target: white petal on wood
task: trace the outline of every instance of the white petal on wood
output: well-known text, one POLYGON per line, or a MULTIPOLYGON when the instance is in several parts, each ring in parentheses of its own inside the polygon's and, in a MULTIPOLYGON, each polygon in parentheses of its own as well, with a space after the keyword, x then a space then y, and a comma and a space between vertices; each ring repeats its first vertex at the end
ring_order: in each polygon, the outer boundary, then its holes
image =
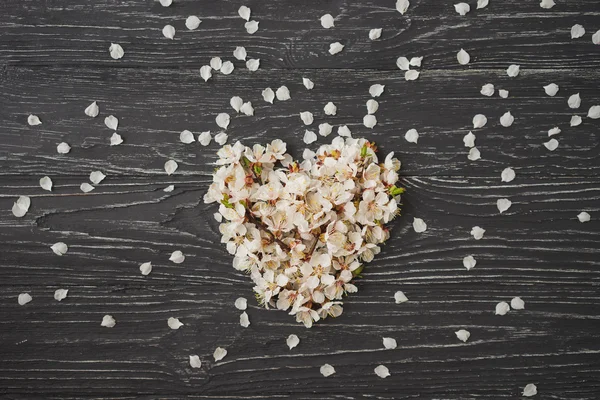
POLYGON ((246 328, 251 325, 250 324, 249 318, 247 313, 244 311, 245 312, 241 313, 239 318, 240 324, 242 327, 246 328))
POLYGON ((313 131, 307 130, 306 129, 303 139, 304 143, 309 144, 310 144, 316 141, 317 140, 317 136, 313 131))
POLYGON ((142 275, 146 276, 150 274, 152 270, 152 266, 151 262, 145 262, 140 265, 139 269, 142 275))
POLYGON ((397 0, 396 5, 396 7, 397 11, 404 15, 408 9, 410 5, 410 4, 409 0, 397 0))
POLYGON ((457 59, 459 63, 459 64, 464 65, 468 64, 470 61, 470 56, 468 52, 461 48, 461 49, 457 54, 457 59))
POLYGON ((374 115, 368 114, 363 117, 363 125, 368 128, 372 129, 377 123, 377 119, 374 115))
POLYGON ((474 116, 473 119, 472 124, 473 122, 473 128, 475 129, 483 127, 487 124, 487 119, 485 115, 481 114, 478 114, 474 116))
POLYGON ((319 134, 324 137, 325 137, 332 133, 333 127, 333 126, 328 123, 323 123, 319 125, 319 134))
POLYGON ((413 228, 416 233, 421 233, 426 231, 427 229, 427 225, 424 221, 423 219, 415 217, 413 221, 413 228))
POLYGON ((66 298, 68 294, 69 289, 57 289, 54 294, 54 299, 59 302, 66 298))
POLYGON ((509 94, 509 91, 504 89, 500 89, 499 91, 499 95, 500 97, 505 99, 508 98, 509 94))
POLYGON ((409 129, 405 134, 405 140, 411 143, 417 143, 419 138, 419 134, 416 129, 409 129))
POLYGON ((305 112, 300 112, 300 117, 304 124, 305 125, 310 125, 312 124, 314 120, 313 115, 312 113, 308 111, 303 111, 305 112))
POLYGON ((380 38, 381 36, 382 30, 381 28, 377 28, 375 29, 371 29, 369 32, 369 39, 372 40, 376 40, 380 38))
POLYGON ((188 16, 185 23, 187 29, 192 30, 193 30, 197 29, 202 21, 196 16, 188 16))
POLYGON ((596 106, 591 106, 588 112, 587 117, 593 119, 599 119, 600 117, 600 105, 594 105, 596 106))
POLYGON ((181 326, 185 326, 184 325, 178 318, 170 317, 169 319, 168 317, 167 323, 170 329, 174 330, 178 330, 181 326))
POLYGON ((513 117, 509 110, 508 112, 507 112, 501 116, 500 121, 501 125, 504 127, 509 127, 513 124, 514 120, 514 115, 513 117))
POLYGON ((206 82, 212 77, 212 69, 209 65, 205 65, 200 68, 200 75, 202 79, 206 82))
POLYGON ((229 114, 225 113, 220 113, 216 116, 215 121, 216 123, 220 128, 227 129, 230 123, 230 118, 229 114))
POLYGON ((540 5, 541 8, 547 9, 551 9, 555 4, 554 0, 541 0, 540 5))
POLYGON ((572 127, 579 126, 582 122, 582 118, 578 115, 573 115, 570 120, 570 126, 572 127))
POLYGON ((58 145, 57 146, 57 152, 60 154, 66 154, 70 152, 71 148, 66 142, 63 142, 58 145))
POLYGON ((254 21, 249 21, 244 24, 246 30, 248 34, 253 34, 257 32, 259 28, 259 23, 260 22, 252 20, 254 21))
POLYGON ((412 57, 409 62, 410 66, 421 67, 422 61, 424 57, 422 56, 418 57, 412 57))
POLYGON ((550 151, 554 151, 558 147, 559 143, 555 138, 551 139, 547 142, 544 142, 543 145, 550 151))
POLYGON ((494 94, 495 88, 493 84, 489 83, 484 85, 483 85, 480 92, 482 95, 490 97, 491 96, 494 94))
POLYGON ((470 130, 469 133, 464 136, 463 139, 463 140, 465 147, 467 147, 471 148, 475 146, 475 141, 476 137, 470 130))
POLYGON ((251 14, 251 9, 248 7, 243 5, 238 9, 238 13, 241 18, 247 21, 249 21, 251 14))
POLYGON ((93 118, 98 116, 99 112, 99 106, 98 106, 96 101, 95 101, 89 105, 89 106, 85 108, 84 113, 88 116, 93 118))
POLYGON ((489 2, 489 0, 478 0, 477 3, 477 9, 482 9, 488 6, 489 2))
POLYGON ((545 92, 547 95, 552 97, 556 95, 557 94, 559 90, 559 86, 558 85, 554 83, 551 83, 543 87, 545 92))
POLYGON ((112 130, 117 130, 119 122, 118 118, 112 115, 106 116, 104 122, 107 127, 112 130))
POLYGON ((519 75, 520 71, 520 66, 515 64, 511 64, 507 69, 507 75, 510 77, 515 77, 519 75))
POLYGON ((27 121, 30 126, 34 126, 42 124, 38 116, 34 115, 29 115, 27 119, 27 121))
POLYGON ((214 136, 214 141, 220 145, 224 145, 227 141, 228 139, 228 135, 225 132, 221 132, 214 136))
POLYGON ((504 182, 510 182, 514 180, 516 175, 514 170, 512 168, 508 167, 504 169, 501 174, 501 181, 504 182))
POLYGON ((262 94, 264 101, 269 103, 273 104, 274 98, 275 98, 275 94, 271 88, 267 88, 262 91, 262 94))
POLYGON ((251 102, 245 102, 247 103, 243 103, 241 108, 240 109, 240 110, 244 115, 249 116, 253 116, 254 114, 254 109, 251 102))
POLYGON ((164 7, 168 7, 172 4, 172 0, 159 0, 160 4, 164 7))
POLYGON ((479 150, 475 147, 472 147, 469 151, 467 158, 472 161, 476 161, 480 159, 481 158, 481 154, 479 150))
POLYGON ((536 395, 537 393, 537 388, 535 384, 530 383, 528 384, 527 384, 523 390, 523 391, 522 395, 526 397, 531 397, 536 395))
POLYGON ((561 129, 558 127, 553 127, 555 128, 551 128, 548 132, 548 136, 550 137, 554 135, 560 134, 561 133, 561 129))
POLYGON ((470 12, 470 5, 467 3, 462 2, 460 3, 454 4, 455 11, 460 15, 463 16, 470 12))
POLYGON ((401 291, 397 291, 394 295, 395 302, 396 304, 400 304, 408 301, 408 299, 405 294, 401 291))
POLYGON ((572 109, 576 109, 580 107, 581 103, 581 98, 579 93, 578 93, 571 95, 568 99, 568 106, 572 109))
POLYGON ((340 52, 344 49, 345 45, 344 45, 339 42, 334 42, 336 43, 331 43, 329 47, 329 53, 332 55, 334 55, 340 52))
POLYGON ((68 246, 63 242, 58 242, 49 247, 51 248, 51 249, 56 255, 61 256, 67 253, 68 249, 68 246))
POLYGON ((328 29, 334 27, 334 19, 332 15, 330 14, 326 14, 322 16, 321 15, 320 21, 323 28, 328 29))
POLYGON ((243 297, 240 297, 236 299, 234 305, 237 309, 243 311, 247 309, 247 299, 243 297))
POLYGON ((324 107, 324 111, 326 115, 336 115, 337 111, 337 106, 335 106, 335 104, 331 102, 328 102, 324 107))
POLYGON ((329 364, 325 364, 320 367, 320 373, 325 377, 331 376, 332 375, 336 372, 334 367, 329 364))
POLYGON ((116 324, 116 322, 114 318, 110 315, 105 315, 102 320, 101 325, 103 327, 111 328, 115 326, 116 324))
POLYGON ((181 251, 177 250, 172 253, 169 259, 171 261, 176 264, 181 264, 185 259, 185 257, 181 251))
POLYGON ((378 365, 374 370, 375 374, 381 378, 385 378, 391 375, 388 368, 387 367, 383 365, 378 365))
POLYGON ((463 266, 468 270, 469 270, 473 269, 476 265, 477 262, 473 256, 470 255, 463 258, 463 266))
POLYGON ((475 240, 479 240, 483 238, 485 231, 485 230, 478 226, 474 226, 476 227, 473 227, 470 233, 473 236, 475 240))
POLYGON ((369 89, 369 94, 373 97, 378 97, 382 95, 385 89, 385 85, 377 84, 373 84, 375 85, 371 85, 369 89))
POLYGON ((470 337, 470 332, 464 329, 462 329, 460 330, 455 332, 455 334, 460 341, 466 342, 470 337))
POLYGON ((31 204, 31 199, 27 196, 20 196, 17 200, 13 205, 12 211, 15 216, 18 217, 22 217, 27 213, 29 209, 31 204))
POLYGON ((405 80, 408 81, 413 81, 419 78, 420 74, 420 72, 415 70, 409 70, 405 72, 405 80))
POLYGON ((234 68, 235 68, 233 63, 230 61, 225 61, 224 63, 223 61, 221 68, 220 67, 220 72, 224 75, 229 75, 233 72, 234 68))
POLYGON ((112 146, 119 145, 123 143, 123 139, 121 135, 116 132, 115 132, 111 135, 110 140, 110 145, 112 146))
POLYGON ((223 348, 219 347, 217 347, 214 352, 213 355, 215 362, 218 361, 222 360, 227 354, 227 350, 223 348))
POLYGON ((509 199, 503 198, 497 200, 497 207, 500 213, 502 213, 506 211, 512 206, 512 202, 509 199))
POLYGON ((372 114, 376 113, 379 107, 379 105, 377 101, 373 99, 369 99, 366 104, 368 114, 372 114))
POLYGON ((164 167, 165 172, 169 175, 173 174, 176 170, 177 170, 178 166, 177 162, 173 160, 169 160, 165 162, 164 167))
POLYGON ((592 37, 592 43, 596 45, 600 45, 600 30, 599 30, 593 34, 592 37))
POLYGON ((163 189, 163 191, 168 193, 173 192, 173 191, 175 188, 175 186, 173 185, 169 185, 163 189))
POLYGON ((84 193, 88 193, 94 190, 96 188, 90 184, 86 182, 85 182, 80 185, 80 190, 84 193))
POLYGON ((113 43, 109 46, 109 53, 112 58, 116 60, 121 59, 124 55, 124 51, 121 45, 113 43))
POLYGON ((577 216, 578 220, 582 223, 589 222, 591 218, 590 214, 588 212, 582 211, 584 212, 580 212, 577 216))
POLYGON ((314 88, 314 84, 310 79, 302 77, 303 84, 307 90, 312 90, 314 88))
POLYGON ((39 183, 40 187, 45 190, 50 191, 52 190, 53 183, 50 177, 46 176, 40 178, 39 183))
POLYGON ((525 309, 525 302, 519 297, 514 297, 511 301, 511 303, 510 304, 512 309, 519 310, 525 309))
POLYGON ((393 349, 397 348, 397 341, 393 338, 387 337, 383 337, 383 344, 385 349, 393 349))
POLYGON ((234 50, 233 55, 236 59, 241 61, 245 61, 247 57, 247 53, 245 47, 241 46, 239 46, 234 50))
POLYGON ((276 91, 276 98, 280 101, 285 101, 291 99, 291 97, 289 89, 285 86, 280 86, 276 91))
POLYGON ((212 57, 209 63, 209 64, 213 70, 219 71, 221 68, 223 63, 221 58, 219 57, 212 57))
POLYGON ((203 146, 208 146, 210 143, 212 139, 210 131, 205 131, 200 134, 198 138, 198 142, 203 146))
POLYGON ((571 39, 574 39, 582 37, 585 33, 585 30, 583 26, 579 24, 576 24, 572 26, 571 31, 571 39))
POLYGON ((408 71, 410 68, 410 62, 407 57, 402 56, 397 58, 396 64, 400 70, 408 71))
POLYGON ((165 25, 162 30, 162 33, 165 38, 173 40, 175 35, 175 28, 171 25, 165 25))
POLYGON ((495 308, 495 315, 500 315, 502 316, 507 314, 510 309, 510 308, 509 304, 503 301, 497 304, 495 308))
POLYGON ((200 359, 198 355, 190 355, 189 358, 189 363, 192 368, 201 368, 202 364, 200 359))
POLYGON ((22 306, 32 301, 32 296, 28 293, 22 293, 18 295, 18 303, 21 307, 22 306))
POLYGON ((193 133, 188 130, 185 130, 180 133, 180 141, 185 144, 189 144, 195 142, 195 138, 193 134, 193 133))
POLYGON ((290 334, 286 340, 286 343, 290 350, 297 346, 298 345, 300 341, 298 336, 294 334, 290 334))
POLYGON ((351 132, 347 125, 343 125, 338 127, 338 131, 337 132, 339 136, 346 137, 351 137, 351 132))

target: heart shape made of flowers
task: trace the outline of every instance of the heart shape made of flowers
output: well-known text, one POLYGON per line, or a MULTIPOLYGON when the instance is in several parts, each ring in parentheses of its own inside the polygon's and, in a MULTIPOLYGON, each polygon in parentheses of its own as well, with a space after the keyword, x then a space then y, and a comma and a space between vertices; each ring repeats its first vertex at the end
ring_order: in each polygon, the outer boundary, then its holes
POLYGON ((397 187, 400 162, 390 152, 380 164, 375 144, 364 139, 337 137, 329 144, 321 145, 316 152, 305 149, 302 162, 295 161, 286 151, 287 145, 277 138, 265 147, 259 144, 249 148, 238 142, 233 145, 225 145, 218 152, 217 169, 213 175, 213 181, 204 197, 204 203, 219 202, 219 212, 215 215, 221 222, 219 229, 228 252, 234 256, 233 268, 250 274, 258 302, 263 306, 287 311, 307 327, 323 318, 341 316, 343 295, 358 292, 353 280, 363 269, 363 264, 370 261, 381 251, 380 247, 389 237, 389 231, 385 225, 398 215, 400 196, 404 189, 397 187))

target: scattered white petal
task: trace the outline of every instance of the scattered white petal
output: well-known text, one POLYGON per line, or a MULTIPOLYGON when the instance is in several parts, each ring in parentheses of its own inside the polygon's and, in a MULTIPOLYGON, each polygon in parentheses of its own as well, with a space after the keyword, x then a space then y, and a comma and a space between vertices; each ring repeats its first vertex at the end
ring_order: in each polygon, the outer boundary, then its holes
POLYGON ((219 71, 221 68, 223 63, 221 58, 219 57, 213 57, 212 59, 211 57, 210 64, 209 62, 211 68, 217 71, 219 71))
POLYGON ((324 137, 328 136, 332 132, 333 128, 333 126, 328 123, 323 123, 319 125, 319 134, 324 137))
POLYGON ((171 25, 165 25, 162 30, 162 33, 165 38, 173 40, 175 35, 175 28, 171 25))
POLYGON ((176 170, 177 170, 178 166, 177 162, 173 160, 169 160, 165 162, 164 167, 165 172, 169 175, 173 174, 176 170))
POLYGON ((185 130, 180 133, 180 141, 185 144, 189 144, 195 141, 195 137, 194 137, 193 133, 188 130, 185 130))
POLYGON ((67 143, 63 142, 57 146, 57 152, 60 154, 66 154, 70 152, 71 148, 67 143))
POLYGON ((570 122, 570 126, 572 127, 579 126, 582 122, 582 118, 578 115, 573 115, 571 118, 570 122))
POLYGON ((285 101, 291 99, 290 93, 289 89, 285 86, 282 86, 278 88, 276 92, 276 98, 281 101, 285 101))
POLYGON ((222 65, 220 71, 223 75, 229 75, 233 72, 234 68, 235 68, 233 63, 230 61, 224 61, 222 65))
POLYGON ((39 183, 40 187, 45 190, 50 191, 52 190, 53 183, 50 177, 46 176, 40 178, 39 183))
POLYGON ((469 270, 473 269, 476 265, 476 261, 473 256, 470 255, 463 258, 463 266, 468 270, 469 270))
POLYGON ((103 327, 111 328, 115 326, 116 324, 116 322, 114 318, 110 315, 105 315, 102 320, 101 325, 103 327))
POLYGON ((415 217, 413 221, 413 228, 415 232, 420 233, 421 233, 427 230, 427 225, 424 221, 423 219, 415 217))
POLYGON ((397 291, 394 295, 395 302, 396 304, 400 304, 408 301, 408 299, 402 291, 397 291))
POLYGON ((198 355, 190 355, 189 358, 189 363, 192 368, 201 368, 202 364, 200 359, 198 355))
POLYGON ((424 57, 422 56, 418 57, 413 57, 411 58, 409 63, 411 67, 412 66, 421 67, 422 61, 424 57))
POLYGON ((172 0, 159 0, 160 4, 164 7, 168 7, 172 4, 172 0))
POLYGON ((17 200, 13 205, 12 210, 14 216, 18 217, 22 217, 27 213, 29 209, 31 204, 31 199, 27 196, 20 196, 17 200))
POLYGON ((479 150, 475 147, 472 147, 469 151, 467 158, 472 161, 476 161, 480 159, 481 158, 481 154, 479 150))
POLYGON ((29 115, 27 119, 27 121, 30 126, 34 126, 42 124, 42 123, 39 118, 35 115, 29 115))
POLYGON ((139 269, 142 275, 146 276, 150 274, 152 270, 152 266, 151 262, 145 262, 140 265, 139 269))
POLYGON ((375 85, 370 86, 369 90, 369 94, 373 97, 378 97, 382 94, 383 94, 385 87, 385 85, 377 84, 373 84, 375 85))
POLYGON ((546 148, 551 151, 553 151, 558 147, 559 143, 556 139, 551 139, 547 142, 545 142, 543 143, 546 148))
POLYGON ((240 315, 240 324, 242 327, 247 328, 250 324, 249 318, 247 313, 245 311, 241 314, 240 315))
POLYGON ((375 374, 381 378, 385 378, 391 375, 389 372, 389 370, 386 366, 382 365, 378 365, 374 370, 375 374))
POLYGON ((18 304, 22 306, 32 301, 32 298, 30 294, 26 293, 20 293, 18 297, 18 304))
POLYGON ((324 111, 326 115, 336 115, 337 111, 337 106, 335 106, 335 104, 331 102, 328 102, 324 107, 324 111))
POLYGON ((377 120, 375 116, 370 114, 368 114, 363 117, 363 122, 364 126, 371 129, 377 124, 377 120))
POLYGON ((217 125, 221 128, 226 129, 229 125, 230 121, 230 117, 229 114, 225 113, 219 113, 216 118, 215 120, 217 125))
POLYGON ((396 64, 400 70, 408 71, 410 68, 410 62, 407 57, 403 57, 403 56, 397 58, 396 64))
POLYGON ((576 109, 580 107, 581 103, 581 98, 579 93, 578 93, 571 95, 568 99, 568 106, 573 109, 576 109))
POLYGON ((555 135, 559 134, 561 133, 561 129, 558 127, 554 127, 548 131, 548 135, 549 137, 555 135))
POLYGON ((178 318, 170 317, 167 322, 168 326, 173 330, 177 330, 182 326, 184 325, 178 318))
POLYGON ((317 140, 317 136, 313 131, 307 130, 306 129, 303 139, 304 143, 309 144, 310 144, 316 141, 317 140))
POLYGON ((200 75, 201 77, 205 82, 209 80, 212 76, 212 69, 209 65, 205 65, 200 68, 200 75))
POLYGON ((218 145, 223 145, 227 142, 228 138, 228 136, 225 132, 221 132, 214 136, 214 138, 216 143, 220 144, 218 145))
POLYGON ((589 222, 591 218, 590 214, 584 211, 585 212, 580 212, 577 216, 580 222, 585 223, 585 222, 589 222))
POLYGON ((242 6, 238 9, 238 13, 241 18, 247 21, 249 21, 251 14, 251 9, 246 6, 242 6))
POLYGON ((503 198, 497 200, 497 207, 500 213, 502 213, 506 211, 511 207, 512 203, 509 199, 503 198))
POLYGON ((504 182, 510 182, 514 180, 516 175, 514 170, 512 168, 508 167, 503 170, 501 174, 501 181, 504 182))
POLYGON ((111 44, 109 48, 109 52, 110 56, 114 59, 121 59, 124 55, 124 51, 122 47, 118 44, 112 43, 111 44))
POLYGON ((509 94, 509 91, 504 89, 500 89, 502 90, 499 90, 499 95, 500 97, 505 99, 508 98, 509 94))
POLYGON ((405 140, 411 143, 415 143, 415 145, 418 141, 419 135, 416 129, 409 129, 405 134, 405 140))
POLYGON ((484 85, 483 85, 480 92, 482 95, 490 97, 491 96, 494 94, 495 88, 493 84, 489 83, 484 85))
POLYGON ((345 46, 340 43, 341 42, 337 42, 330 44, 329 51, 330 55, 334 55, 342 51, 343 50, 345 46))
POLYGON ((583 26, 579 24, 576 24, 572 26, 571 31, 571 39, 574 39, 582 37, 585 33, 585 30, 583 26))
POLYGON ((107 127, 112 130, 117 130, 119 122, 118 118, 112 115, 110 115, 105 118, 104 122, 107 127))
POLYGON ((244 103, 240 109, 240 110, 244 115, 249 116, 253 116, 254 114, 254 109, 251 102, 248 102, 244 103))
POLYGON ((587 117, 593 119, 599 119, 600 117, 600 105, 591 106, 588 112, 587 117))
POLYGON ((477 9, 482 9, 488 6, 489 2, 489 0, 478 0, 477 3, 477 9))
POLYGON ((461 330, 455 332, 456 335, 458 339, 464 342, 465 342, 469 339, 470 335, 470 332, 466 330, 462 329, 459 329, 461 330))
POLYGON ((511 303, 510 304, 512 309, 519 310, 525 309, 525 302, 519 297, 514 297, 511 301, 511 303))
POLYGON ((469 133, 463 137, 463 140, 465 147, 474 147, 475 145, 475 141, 476 137, 470 130, 469 133))
POLYGON ((524 389, 522 395, 526 397, 531 397, 537 394, 537 388, 535 384, 529 383, 531 384, 527 384, 524 389))
POLYGON ((218 213, 214 213, 213 216, 216 221, 220 223, 222 222, 223 218, 222 214, 221 214, 217 212, 218 213))
POLYGON ((219 347, 217 347, 214 352, 213 355, 215 362, 218 361, 222 360, 227 354, 227 350, 223 348, 219 347))
POLYGON ((325 14, 320 18, 321 24, 323 28, 328 29, 334 27, 334 19, 332 15, 330 14, 325 14))
POLYGON ((507 314, 510 309, 510 308, 509 304, 503 301, 499 303, 498 303, 495 308, 495 315, 500 315, 502 316, 507 314))
POLYGON ((470 5, 466 3, 462 2, 461 3, 455 4, 454 7, 456 12, 462 16, 466 15, 470 10, 470 5))
POLYGON ((597 31, 597 32, 592 35, 592 43, 596 45, 600 45, 600 30, 597 31))
POLYGON ((559 86, 554 83, 552 83, 543 87, 545 92, 547 95, 552 97, 556 95, 557 94, 559 90, 559 86))
POLYGON ((200 134, 198 138, 198 142, 203 146, 208 146, 210 143, 212 139, 212 137, 210 131, 205 131, 200 134))
POLYGON ((329 364, 324 364, 324 365, 320 367, 320 373, 325 377, 327 377, 335 373, 336 372, 334 367, 329 364))
POLYGON ((554 0, 541 0, 540 5, 541 8, 547 9, 551 9, 555 4, 554 0))
POLYGON ((246 22, 244 25, 246 30, 248 34, 253 34, 257 32, 259 28, 259 22, 254 20, 252 21, 246 22))
POLYGON ((509 127, 513 124, 514 120, 514 115, 513 117, 509 110, 508 112, 507 112, 501 116, 500 121, 501 125, 504 127, 509 127))
POLYGON ((234 304, 237 309, 243 311, 247 309, 247 299, 243 297, 240 297, 236 299, 234 304))
POLYGON ((80 190, 84 193, 88 193, 94 190, 95 188, 95 187, 86 182, 85 182, 80 185, 80 190))
POLYGON ((173 191, 175 188, 175 186, 173 185, 169 185, 162 190, 165 192, 169 192, 167 193, 173 192, 173 191))
POLYGON ((110 141, 110 145, 112 146, 119 145, 123 143, 123 140, 121 135, 115 132, 111 135, 110 141))
POLYGON ((305 125, 310 125, 312 124, 314 120, 313 115, 312 113, 308 111, 305 111, 300 113, 300 117, 304 124, 305 125))
POLYGON ((338 127, 338 131, 337 132, 339 136, 346 137, 351 137, 351 131, 346 124, 338 127))
POLYGON ((487 124, 487 119, 485 115, 481 114, 478 114, 474 116, 473 119, 472 124, 473 122, 473 128, 475 129, 483 127, 487 124))
POLYGON ((177 250, 172 253, 169 259, 171 261, 176 264, 181 264, 185 259, 185 257, 181 251, 177 250))
POLYGON ((294 348, 298 345, 300 341, 297 335, 293 334, 290 334, 286 340, 286 343, 290 350, 294 348))
POLYGON ((380 28, 376 29, 371 29, 369 33, 369 39, 372 40, 376 40, 380 38, 381 37, 382 29, 380 28))
POLYGON ((242 98, 238 96, 235 96, 230 99, 230 104, 233 109, 237 112, 239 113, 241 108, 243 104, 243 102, 242 98))
POLYGON ((513 64, 509 66, 507 70, 507 75, 510 77, 515 77, 519 75, 520 71, 520 66, 518 65, 513 64))
POLYGON ((396 8, 398 12, 400 12, 403 16, 405 12, 406 12, 410 5, 410 2, 407 0, 397 0, 396 4, 396 8))
POLYGON ((378 111, 379 105, 377 101, 373 99, 369 99, 366 104, 368 114, 373 114, 378 111))
POLYGON ((475 240, 479 240, 483 238, 485 231, 485 230, 478 226, 474 226, 476 227, 473 227, 470 233, 473 236, 475 240))
POLYGON ((95 101, 92 103, 87 107, 86 107, 84 111, 87 116, 92 117, 96 117, 99 113, 99 106, 98 106, 96 101, 95 101))
POLYGON ((267 88, 262 91, 262 94, 264 101, 269 103, 273 104, 274 98, 275 98, 275 94, 271 88, 267 88))
POLYGON ((405 80, 408 81, 412 81, 418 79, 420 75, 420 72, 415 70, 409 70, 405 72, 405 80))
POLYGON ((303 82, 303 84, 306 88, 308 90, 312 90, 314 88, 314 84, 310 79, 306 78, 302 78, 303 82))
POLYGON ((54 299, 58 301, 61 301, 67 297, 68 293, 68 289, 57 289, 54 294, 54 299))
POLYGON ((397 341, 393 338, 387 337, 383 337, 383 344, 385 349, 393 349, 397 348, 397 341))
POLYGON ((247 57, 247 53, 245 47, 241 46, 239 46, 234 50, 233 55, 236 59, 241 61, 245 61, 247 57))
POLYGON ((193 30, 197 29, 202 21, 196 16, 189 16, 186 20, 185 24, 186 26, 189 30, 193 30))
POLYGON ((459 63, 459 64, 464 65, 468 64, 470 61, 470 56, 468 52, 461 48, 461 49, 457 54, 457 59, 459 63))

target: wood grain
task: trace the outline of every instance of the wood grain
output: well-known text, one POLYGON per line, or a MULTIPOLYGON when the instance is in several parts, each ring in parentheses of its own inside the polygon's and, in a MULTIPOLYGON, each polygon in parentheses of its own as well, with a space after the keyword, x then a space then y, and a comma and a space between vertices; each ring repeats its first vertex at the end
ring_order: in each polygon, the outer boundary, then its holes
POLYGON ((252 10, 252 18, 260 22, 259 31, 253 35, 246 33, 243 20, 236 14, 241 2, 231 0, 211 1, 180 0, 167 9, 154 0, 127 1, 97 0, 91 4, 85 0, 4 0, 1 6, 0 25, 5 33, 0 36, 0 61, 12 64, 39 65, 96 65, 116 67, 149 66, 198 68, 215 55, 233 60, 232 53, 236 46, 246 46, 249 57, 261 59, 263 68, 358 68, 396 70, 395 61, 398 56, 425 56, 425 69, 461 69, 456 60, 456 54, 462 46, 472 54, 474 68, 506 69, 511 62, 534 69, 595 68, 600 67, 600 55, 591 40, 591 34, 599 28, 600 3, 595 0, 573 0, 559 2, 551 11, 539 8, 539 1, 504 0, 493 2, 483 10, 473 10, 466 16, 457 15, 451 1, 412 0, 408 12, 404 16, 395 10, 395 0, 333 1, 312 0, 244 1, 252 10), (119 43, 125 48, 125 57, 117 62, 108 55, 109 43, 119 43), (580 39, 570 40, 570 28, 575 23, 583 24, 590 32, 580 39), (196 31, 188 31, 183 23, 189 15, 198 15, 203 22, 196 31), (336 18, 335 27, 329 30, 322 28, 318 18, 329 12, 336 18), (346 47, 342 53, 332 56, 328 53, 329 44, 340 40, 346 47), (161 31, 165 24, 172 24, 177 31, 174 41, 164 38, 161 31), (370 41, 367 34, 372 28, 383 28, 382 39, 370 41))

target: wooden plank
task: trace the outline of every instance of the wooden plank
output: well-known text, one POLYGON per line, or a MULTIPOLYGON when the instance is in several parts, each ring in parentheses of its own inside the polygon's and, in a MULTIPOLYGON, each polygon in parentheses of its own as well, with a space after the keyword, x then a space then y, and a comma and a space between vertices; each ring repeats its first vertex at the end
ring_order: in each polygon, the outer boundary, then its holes
POLYGON ((562 1, 550 10, 541 9, 538 1, 507 0, 492 3, 483 10, 474 10, 463 18, 454 11, 453 3, 428 0, 412 0, 410 8, 404 16, 395 11, 395 0, 367 0, 359 2, 346 2, 313 0, 269 2, 250 0, 243 3, 251 7, 253 18, 260 22, 260 30, 252 36, 246 33, 243 20, 236 14, 241 2, 230 0, 204 2, 181 0, 166 8, 152 0, 129 2, 72 0, 68 1, 4 0, 0 17, 0 62, 27 65, 96 65, 105 66, 200 67, 215 55, 231 59, 235 46, 246 46, 249 56, 261 59, 263 68, 358 68, 396 70, 395 61, 398 56, 424 55, 426 69, 463 69, 456 62, 456 52, 462 47, 471 52, 473 67, 484 69, 506 68, 512 62, 527 68, 599 68, 600 56, 590 37, 597 28, 600 5, 596 0, 562 1), (125 57, 117 62, 108 55, 109 43, 121 43, 125 50, 125 57), (582 39, 570 40, 570 28, 576 22, 582 24, 590 31, 582 39), (203 21, 198 30, 189 32, 183 23, 189 15, 198 15, 203 21), (336 27, 328 30, 322 28, 318 19, 326 12, 336 16, 336 27), (328 55, 329 43, 342 41, 346 46, 343 52, 335 56, 328 55), (163 38, 161 31, 165 24, 172 24, 177 31, 174 41, 163 38), (367 34, 372 28, 383 28, 382 39, 370 41, 367 34))
MULTIPOLYGON (((498 177, 504 168, 510 166, 520 175, 596 176, 600 170, 597 133, 599 121, 585 118, 589 107, 600 102, 597 70, 541 71, 523 71, 519 77, 511 79, 502 71, 424 71, 419 81, 406 82, 401 75, 387 72, 307 70, 272 72, 237 70, 230 76, 217 75, 207 83, 201 82, 197 70, 164 70, 87 68, 36 68, 6 67, 0 77, 0 128, 0 175, 67 176, 102 169, 113 175, 164 176, 163 164, 168 158, 174 159, 181 165, 176 175, 207 176, 212 170, 217 144, 205 148, 196 143, 186 146, 178 140, 182 130, 219 132, 214 120, 219 112, 231 113, 232 121, 227 131, 231 142, 242 139, 247 145, 281 138, 287 141, 293 154, 300 156, 304 145, 302 138, 306 128, 299 117, 299 111, 314 112, 315 121, 309 129, 318 130, 318 123, 329 122, 336 127, 347 123, 355 136, 374 139, 384 152, 394 151, 402 161, 405 175, 481 176, 498 177), (369 86, 376 83, 387 85, 384 94, 379 98, 378 125, 372 130, 362 126, 369 86), (478 113, 487 114, 489 121, 486 127, 475 131, 482 160, 470 162, 462 138, 472 127, 472 117, 478 113), (290 88, 292 100, 271 105, 263 101, 260 91, 267 87, 276 88, 283 84, 290 88), (235 94, 254 104, 255 117, 236 116, 228 101, 235 94), (109 146, 110 131, 102 122, 109 113, 120 119, 118 130, 126 142, 120 146, 109 146), (485 97, 479 93, 482 85, 490 82, 510 91, 509 99, 485 97), (560 126, 559 148, 551 153, 542 144, 548 140, 547 130, 560 126), (102 114, 94 120, 82 112, 94 99, 99 102, 102 114), (556 97, 547 97, 541 86, 555 81, 562 88, 556 97), (583 99, 581 109, 573 110, 567 106, 567 97, 578 92, 583 99), (503 128, 498 119, 508 110, 516 117, 513 127, 503 128), (403 135, 412 127, 421 132, 418 144, 407 143, 403 135), (338 106, 337 116, 326 116, 322 107, 331 100, 338 106), (56 144, 67 141, 73 148, 68 155, 57 155, 56 144), (43 125, 31 127, 25 122, 31 112, 43 120, 43 125), (569 127, 569 121, 574 113, 585 117, 581 126, 569 127), (308 92, 302 84, 302 77, 310 77, 315 83, 315 88, 308 92)), ((315 148, 335 137, 335 133, 309 147, 315 148)))

